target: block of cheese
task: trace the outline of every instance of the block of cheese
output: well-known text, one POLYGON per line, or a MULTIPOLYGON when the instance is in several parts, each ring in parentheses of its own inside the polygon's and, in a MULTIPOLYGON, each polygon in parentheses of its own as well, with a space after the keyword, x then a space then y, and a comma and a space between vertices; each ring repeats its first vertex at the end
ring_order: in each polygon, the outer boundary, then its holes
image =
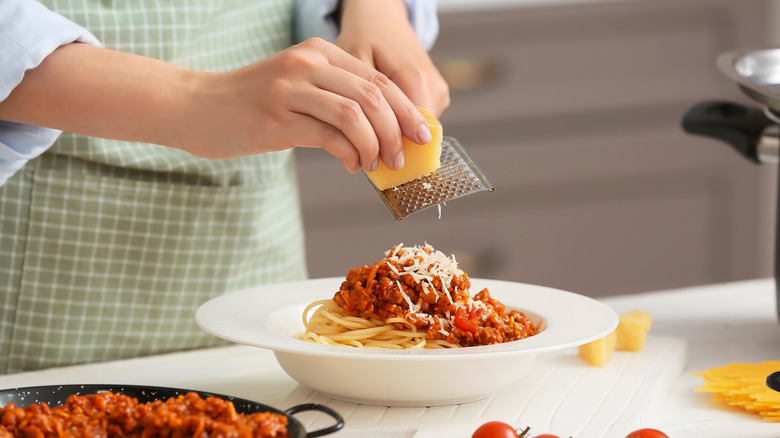
POLYGON ((441 165, 440 159, 442 148, 441 144, 443 136, 443 130, 441 125, 434 115, 424 108, 418 107, 424 116, 427 122, 432 135, 432 140, 428 143, 420 145, 404 137, 403 142, 403 149, 405 164, 402 168, 394 170, 388 169, 381 160, 377 169, 366 174, 379 191, 400 185, 436 171, 441 165))
POLYGON ((621 315, 619 319, 619 324, 616 330, 617 334, 616 349, 635 352, 640 351, 643 347, 647 338, 647 334, 652 324, 652 315, 648 312, 644 311, 632 310, 621 315))
POLYGON ((598 367, 602 367, 608 363, 612 357, 615 348, 617 337, 616 331, 612 331, 609 335, 578 347, 578 353, 580 357, 589 363, 598 367))
POLYGON ((601 367, 608 363, 612 356, 614 351, 618 350, 636 352, 641 351, 646 341, 647 334, 652 324, 652 316, 649 312, 643 311, 633 310, 620 315, 618 326, 614 331, 605 337, 584 345, 578 347, 578 355, 590 364, 601 367))

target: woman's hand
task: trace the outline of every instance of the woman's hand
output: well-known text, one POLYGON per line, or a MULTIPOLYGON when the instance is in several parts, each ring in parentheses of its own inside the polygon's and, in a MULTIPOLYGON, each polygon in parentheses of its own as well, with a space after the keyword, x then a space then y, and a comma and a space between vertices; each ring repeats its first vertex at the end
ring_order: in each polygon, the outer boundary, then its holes
POLYGON ((392 81, 417 105, 427 109, 439 117, 450 104, 449 87, 418 40, 409 23, 405 2, 401 0, 342 0, 341 30, 336 44, 352 55, 364 61, 384 74, 392 81))
POLYGON ((227 74, 216 75, 204 86, 207 91, 206 104, 196 108, 210 113, 198 113, 189 120, 201 120, 224 127, 232 126, 238 130, 219 129, 226 139, 216 138, 204 144, 205 149, 192 151, 200 156, 245 155, 259 151, 284 149, 296 146, 321 147, 340 159, 347 170, 354 173, 361 168, 368 171, 376 169, 380 157, 389 168, 403 167, 402 135, 420 143, 430 142, 431 135, 424 117, 398 87, 384 75, 334 45, 318 39, 311 39, 260 62, 227 74), (216 150, 210 146, 221 141, 234 149, 230 151, 216 150))
POLYGON ((398 87, 384 75, 334 45, 318 39, 312 39, 249 66, 228 73, 211 73, 186 70, 152 59, 78 43, 61 47, 48 56, 39 67, 27 72, 23 80, 0 105, 0 119, 54 128, 98 137, 154 143, 182 149, 205 158, 232 158, 301 146, 322 147, 340 159, 347 171, 374 170, 380 157, 389 168, 397 168, 403 165, 402 135, 421 144, 430 141, 430 132, 423 116, 398 87))

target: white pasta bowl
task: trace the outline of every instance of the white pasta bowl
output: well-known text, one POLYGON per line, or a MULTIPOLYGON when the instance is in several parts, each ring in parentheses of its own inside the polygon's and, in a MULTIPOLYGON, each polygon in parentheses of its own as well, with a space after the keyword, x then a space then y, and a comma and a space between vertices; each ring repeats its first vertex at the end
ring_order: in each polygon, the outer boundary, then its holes
POLYGON ((319 279, 264 286, 224 295, 204 303, 196 312, 195 319, 201 328, 212 335, 234 342, 272 350, 280 366, 292 379, 331 398, 358 403, 389 406, 435 406, 469 402, 483 399, 520 380, 539 354, 578 346, 603 337, 616 328, 619 318, 611 308, 589 297, 548 287, 495 280, 471 279, 473 295, 484 288, 489 288, 491 297, 498 299, 509 308, 520 310, 540 327, 540 333, 525 339, 496 345, 435 350, 401 350, 362 348, 316 344, 294 338, 304 328, 302 314, 307 305, 317 300, 333 298, 344 278, 319 279))

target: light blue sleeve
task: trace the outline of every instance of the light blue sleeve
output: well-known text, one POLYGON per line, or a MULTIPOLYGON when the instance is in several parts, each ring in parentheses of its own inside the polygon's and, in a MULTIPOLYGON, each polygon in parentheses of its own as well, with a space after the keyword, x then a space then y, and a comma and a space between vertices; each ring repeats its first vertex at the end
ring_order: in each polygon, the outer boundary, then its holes
MULTIPOLYGON (((77 41, 99 46, 98 40, 87 30, 51 11, 35 0, 0 0, 0 101, 5 100, 16 86, 21 82, 26 71, 37 67, 45 57, 62 45, 77 41)), ((0 120, 0 185, 4 184, 10 176, 23 167, 26 162, 42 153, 51 146, 62 131, 8 122, 0 120)))
MULTIPOLYGON (((312 37, 319 37, 331 42, 335 41, 339 31, 335 17, 339 4, 339 0, 294 0, 293 37, 296 44, 312 37)), ((436 0, 405 0, 409 14, 409 21, 423 47, 428 51, 432 48, 438 35, 439 29, 436 0)))

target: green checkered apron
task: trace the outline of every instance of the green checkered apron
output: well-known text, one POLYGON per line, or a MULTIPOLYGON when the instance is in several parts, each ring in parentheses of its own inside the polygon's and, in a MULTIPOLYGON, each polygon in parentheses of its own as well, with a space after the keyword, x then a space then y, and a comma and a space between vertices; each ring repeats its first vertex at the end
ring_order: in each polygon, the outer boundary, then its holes
MULTIPOLYGON (((214 296, 250 286, 305 278, 303 237, 292 151, 228 160, 204 160, 174 148, 64 134, 49 151, 25 167, 0 188, 0 344, 0 374, 71 364, 115 359, 217 345, 222 342, 199 329, 192 318, 198 306, 214 296)), ((291 45, 291 0, 161 0, 153 1, 49 0, 44 4, 91 30, 107 48, 153 57, 187 68, 210 71, 225 71, 242 67, 291 45)))

